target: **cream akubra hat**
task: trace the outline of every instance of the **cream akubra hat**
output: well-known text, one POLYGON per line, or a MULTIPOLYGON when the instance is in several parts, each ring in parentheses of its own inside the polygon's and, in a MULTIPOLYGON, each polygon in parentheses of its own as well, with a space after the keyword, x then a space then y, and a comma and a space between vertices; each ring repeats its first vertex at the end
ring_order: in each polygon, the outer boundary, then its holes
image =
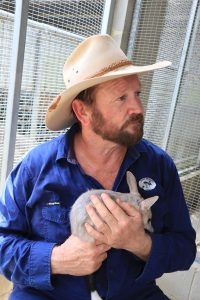
POLYGON ((135 66, 132 61, 130 61, 124 53, 118 46, 112 37, 108 35, 94 35, 87 38, 77 46, 65 62, 63 71, 63 75, 66 89, 57 96, 52 102, 48 109, 45 120, 46 122, 46 126, 51 130, 61 130, 71 126, 75 121, 71 106, 72 102, 80 92, 88 88, 113 79, 134 74, 138 74, 147 72, 166 67, 172 64, 168 61, 162 61, 151 65, 141 66, 135 66))

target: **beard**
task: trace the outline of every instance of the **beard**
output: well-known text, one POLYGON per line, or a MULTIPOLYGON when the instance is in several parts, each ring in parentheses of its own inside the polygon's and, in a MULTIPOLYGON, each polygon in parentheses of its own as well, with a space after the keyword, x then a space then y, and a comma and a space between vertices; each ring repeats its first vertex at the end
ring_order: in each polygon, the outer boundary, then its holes
POLYGON ((141 139, 143 135, 143 132, 144 118, 143 114, 132 114, 124 123, 120 128, 116 127, 112 122, 108 121, 106 121, 101 112, 94 106, 93 109, 91 123, 92 128, 95 133, 100 136, 105 140, 106 140, 122 145, 126 147, 130 147, 138 143, 141 139), (134 125, 134 131, 135 132, 131 133, 126 128, 131 125, 134 125))

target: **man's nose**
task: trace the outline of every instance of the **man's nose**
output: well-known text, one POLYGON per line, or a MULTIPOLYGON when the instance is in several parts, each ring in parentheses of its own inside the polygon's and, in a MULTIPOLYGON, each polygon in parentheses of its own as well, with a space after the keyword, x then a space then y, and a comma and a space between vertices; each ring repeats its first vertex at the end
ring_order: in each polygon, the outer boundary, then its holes
POLYGON ((141 101, 138 97, 138 99, 133 98, 132 101, 130 101, 129 105, 128 114, 131 115, 134 113, 135 114, 142 113, 142 114, 144 113, 144 109, 141 101))

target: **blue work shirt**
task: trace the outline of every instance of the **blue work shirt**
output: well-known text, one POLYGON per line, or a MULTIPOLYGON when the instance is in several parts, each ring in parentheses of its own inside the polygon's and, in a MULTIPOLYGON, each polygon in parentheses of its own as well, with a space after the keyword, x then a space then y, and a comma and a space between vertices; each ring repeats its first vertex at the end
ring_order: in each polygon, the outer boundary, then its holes
MULTIPOLYGON (((76 160, 73 150, 73 138, 79 126, 75 124, 66 134, 62 134, 50 141, 40 145, 30 151, 14 169, 8 177, 0 202, 0 272, 15 284, 11 299, 45 299, 90 300, 90 293, 84 276, 58 275, 51 275, 50 260, 52 250, 55 245, 63 243, 70 235, 69 212, 71 207, 80 194, 90 189, 102 189, 101 184, 94 178, 85 174, 76 160), (36 295, 32 298, 28 297, 29 293, 36 295)), ((155 232, 151 234, 152 242, 152 247, 147 263, 126 250, 112 249, 108 252, 108 257, 95 274, 96 286, 99 293, 104 299, 121 300, 167 299, 155 284, 155 279, 159 277, 164 273, 188 269, 194 260, 196 251, 195 240, 195 233, 191 225, 190 218, 175 165, 170 157, 162 150, 148 141, 143 139, 136 145, 128 149, 113 186, 113 191, 129 192, 126 180, 126 171, 130 170, 136 177, 139 191, 143 198, 159 195, 159 200, 152 206, 152 224, 155 232)))

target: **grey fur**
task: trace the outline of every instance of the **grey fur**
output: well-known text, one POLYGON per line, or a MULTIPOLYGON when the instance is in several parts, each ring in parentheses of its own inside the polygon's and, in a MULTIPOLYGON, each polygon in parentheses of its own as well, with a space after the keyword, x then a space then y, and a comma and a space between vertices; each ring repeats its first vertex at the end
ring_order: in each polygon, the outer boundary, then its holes
POLYGON ((86 230, 84 225, 86 222, 92 224, 87 213, 85 208, 87 204, 92 203, 90 199, 91 195, 97 195, 100 199, 102 193, 108 194, 113 200, 120 199, 126 202, 130 203, 141 211, 143 219, 144 228, 151 232, 153 231, 151 223, 151 218, 152 216, 151 211, 151 207, 158 199, 158 195, 144 200, 141 196, 138 191, 137 184, 135 177, 132 173, 128 171, 127 174, 127 182, 129 187, 130 193, 124 193, 116 192, 109 190, 91 190, 84 193, 80 195, 73 205, 70 212, 70 220, 71 230, 72 234, 77 236, 83 240, 89 242, 93 241, 93 238, 89 236, 86 230))

